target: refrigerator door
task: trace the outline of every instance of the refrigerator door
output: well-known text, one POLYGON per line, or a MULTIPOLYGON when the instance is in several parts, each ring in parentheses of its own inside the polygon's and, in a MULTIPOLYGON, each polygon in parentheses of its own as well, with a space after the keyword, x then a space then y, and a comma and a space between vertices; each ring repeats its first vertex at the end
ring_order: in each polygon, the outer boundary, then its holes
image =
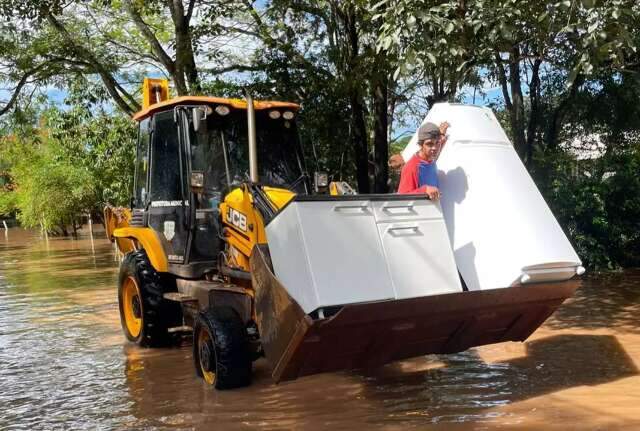
MULTIPOLYGON (((448 140, 437 162, 442 195, 441 204, 457 266, 469 290, 485 290, 538 281, 560 281, 569 279, 582 269, 580 260, 515 151, 492 111, 488 108, 455 104, 435 104, 424 120, 438 124, 444 121, 449 122, 448 140)), ((403 151, 403 157, 408 158, 416 151, 416 135, 403 151)))

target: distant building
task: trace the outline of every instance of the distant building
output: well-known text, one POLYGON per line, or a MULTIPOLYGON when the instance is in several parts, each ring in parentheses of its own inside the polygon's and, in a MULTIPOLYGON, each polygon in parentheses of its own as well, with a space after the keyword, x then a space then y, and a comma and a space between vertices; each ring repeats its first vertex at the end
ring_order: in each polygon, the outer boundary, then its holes
POLYGON ((590 134, 580 135, 573 138, 572 140, 563 142, 560 146, 574 156, 578 160, 592 160, 597 159, 603 156, 606 150, 606 145, 603 141, 601 133, 592 133, 590 134))

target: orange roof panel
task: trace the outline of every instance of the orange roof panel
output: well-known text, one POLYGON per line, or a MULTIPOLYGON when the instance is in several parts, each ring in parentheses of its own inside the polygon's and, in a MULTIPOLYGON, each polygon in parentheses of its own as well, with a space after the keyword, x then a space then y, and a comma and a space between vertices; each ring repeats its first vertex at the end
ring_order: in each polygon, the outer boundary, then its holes
MULTIPOLYGON (((180 96, 151 105, 147 108, 140 111, 133 115, 134 120, 139 121, 159 111, 163 111, 170 107, 188 104, 222 104, 230 106, 237 109, 246 109, 247 105, 246 100, 242 99, 233 99, 204 96, 180 96)), ((254 109, 258 110, 276 108, 288 108, 294 110, 298 110, 300 106, 297 103, 273 101, 256 101, 254 103, 254 109)))

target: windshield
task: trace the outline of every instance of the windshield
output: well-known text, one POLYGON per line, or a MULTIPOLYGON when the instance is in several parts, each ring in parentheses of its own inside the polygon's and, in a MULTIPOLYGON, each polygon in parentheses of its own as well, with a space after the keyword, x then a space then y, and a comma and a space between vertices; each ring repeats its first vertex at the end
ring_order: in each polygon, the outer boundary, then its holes
MULTIPOLYGON (((199 131, 195 132, 191 123, 190 134, 192 170, 204 172, 205 188, 209 193, 220 192, 227 186, 240 183, 249 179, 249 156, 247 128, 247 114, 245 110, 232 110, 226 115, 219 115, 214 110, 201 125, 199 131)), ((295 120, 285 120, 281 115, 276 119, 271 119, 267 110, 256 111, 258 170, 261 183, 288 188, 293 183, 302 183, 299 179, 304 171, 295 120)))

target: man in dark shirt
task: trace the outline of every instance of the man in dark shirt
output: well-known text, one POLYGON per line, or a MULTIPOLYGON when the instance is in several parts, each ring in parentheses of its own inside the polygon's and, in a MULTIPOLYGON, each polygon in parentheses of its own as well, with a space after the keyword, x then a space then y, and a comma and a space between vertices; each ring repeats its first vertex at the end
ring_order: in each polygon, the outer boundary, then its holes
POLYGON ((435 162, 446 140, 445 135, 449 123, 443 123, 439 127, 432 123, 425 123, 418 129, 418 144, 420 148, 418 152, 404 165, 401 174, 398 193, 405 194, 417 194, 426 193, 432 201, 440 198, 439 185, 437 174, 437 167, 435 162))

